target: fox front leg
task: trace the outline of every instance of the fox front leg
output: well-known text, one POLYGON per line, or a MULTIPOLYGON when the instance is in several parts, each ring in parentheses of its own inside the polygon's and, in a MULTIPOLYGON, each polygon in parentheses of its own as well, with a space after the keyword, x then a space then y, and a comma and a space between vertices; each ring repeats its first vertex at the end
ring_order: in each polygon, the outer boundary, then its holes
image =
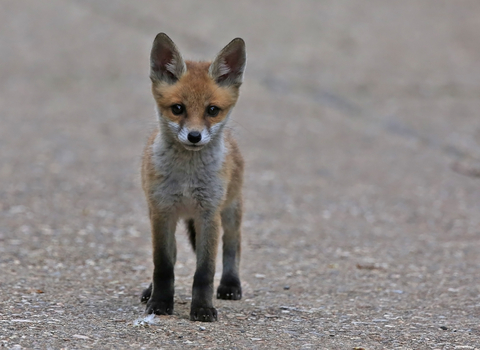
POLYGON ((194 277, 192 293, 192 301, 190 315, 190 320, 195 321, 211 322, 217 320, 217 312, 213 305, 213 286, 215 270, 215 264, 218 242, 219 231, 221 222, 220 216, 217 212, 213 217, 209 216, 203 218, 199 220, 195 220, 196 228, 196 252, 197 260, 196 271, 194 277))
POLYGON ((152 229, 153 255, 154 269, 152 283, 144 292, 142 296, 142 300, 148 300, 146 310, 146 314, 169 315, 173 314, 174 294, 174 267, 176 259, 176 250, 175 233, 176 219, 169 215, 165 215, 165 213, 159 213, 151 211, 150 217, 152 229))
POLYGON ((242 205, 241 198, 238 198, 222 211, 221 215, 224 234, 223 235, 223 269, 220 284, 217 290, 217 299, 237 300, 241 299, 242 295, 241 283, 239 276, 239 270, 241 247, 241 231, 242 205))

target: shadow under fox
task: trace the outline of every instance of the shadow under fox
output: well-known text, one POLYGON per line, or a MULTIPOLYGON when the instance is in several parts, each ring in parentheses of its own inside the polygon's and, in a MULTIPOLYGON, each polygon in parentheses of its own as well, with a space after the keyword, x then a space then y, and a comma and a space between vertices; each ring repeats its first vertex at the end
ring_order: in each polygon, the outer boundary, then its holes
POLYGON ((193 284, 190 320, 213 321, 217 319, 217 312, 213 305, 215 263, 220 230, 223 226, 223 269, 220 284, 217 290, 217 298, 237 300, 241 298, 242 292, 239 274, 241 239, 243 160, 235 141, 225 127, 234 106, 237 101, 246 63, 245 43, 241 38, 235 39, 222 49, 212 63, 184 61, 176 46, 166 34, 161 33, 156 36, 151 53, 151 71, 152 91, 156 104, 159 127, 150 137, 144 152, 141 172, 142 184, 148 204, 152 235, 154 269, 152 283, 142 294, 142 301, 147 303, 146 312, 163 315, 172 314, 174 305, 174 266, 176 259, 175 228, 179 220, 184 220, 197 260, 193 284))

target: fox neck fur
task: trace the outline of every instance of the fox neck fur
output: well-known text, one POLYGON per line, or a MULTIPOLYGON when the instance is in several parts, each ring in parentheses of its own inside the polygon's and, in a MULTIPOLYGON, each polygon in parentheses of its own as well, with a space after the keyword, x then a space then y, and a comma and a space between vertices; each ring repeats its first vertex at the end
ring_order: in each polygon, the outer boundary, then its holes
POLYGON ((154 197, 159 206, 174 209, 178 212, 179 216, 185 218, 193 214, 196 205, 205 209, 209 208, 214 209, 218 206, 225 194, 225 185, 218 175, 224 165, 227 148, 225 144, 224 125, 222 127, 211 141, 200 150, 196 151, 191 151, 184 148, 170 131, 167 121, 159 114, 160 129, 152 145, 152 160, 156 173, 163 178, 162 183, 156 191, 154 197))

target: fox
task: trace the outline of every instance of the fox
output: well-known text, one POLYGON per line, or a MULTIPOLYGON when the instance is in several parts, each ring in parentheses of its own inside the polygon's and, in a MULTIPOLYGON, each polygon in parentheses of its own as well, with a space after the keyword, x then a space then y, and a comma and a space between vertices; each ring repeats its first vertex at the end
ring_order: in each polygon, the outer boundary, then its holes
POLYGON ((216 295, 217 299, 238 300, 242 298, 242 291, 239 270, 241 247, 242 196, 244 162, 238 146, 226 124, 238 99, 246 65, 246 51, 244 39, 235 38, 219 52, 212 62, 184 60, 174 42, 164 33, 159 33, 154 40, 150 57, 150 76, 158 123, 158 127, 150 136, 144 150, 141 171, 142 186, 148 206, 152 238, 154 271, 151 284, 142 292, 141 301, 146 303, 145 314, 172 315, 174 308, 174 268, 177 253, 175 232, 178 221, 184 221, 191 245, 196 255, 196 267, 193 280, 190 320, 194 321, 211 322, 219 320, 213 302, 215 265, 221 227, 223 231, 223 269, 216 295))

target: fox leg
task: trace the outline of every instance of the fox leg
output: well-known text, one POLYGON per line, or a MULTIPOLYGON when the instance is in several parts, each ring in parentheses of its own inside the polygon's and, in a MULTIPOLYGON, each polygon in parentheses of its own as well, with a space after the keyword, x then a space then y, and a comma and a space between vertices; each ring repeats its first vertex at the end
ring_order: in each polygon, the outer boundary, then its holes
POLYGON ((174 267, 176 259, 176 246, 175 235, 176 219, 172 215, 150 210, 150 218, 152 230, 153 252, 154 269, 152 283, 142 294, 142 301, 147 301, 146 314, 169 315, 173 314, 174 291, 174 267))
POLYGON ((216 214, 208 214, 198 219, 195 219, 196 245, 195 249, 197 258, 196 270, 194 277, 192 292, 192 301, 190 315, 191 320, 196 321, 211 322, 217 320, 217 312, 213 305, 213 286, 215 270, 215 263, 218 244, 218 239, 221 221, 220 216, 217 212, 216 214))
POLYGON ((220 284, 217 290, 217 298, 222 299, 239 300, 242 296, 241 282, 239 276, 239 268, 241 248, 241 230, 242 208, 241 198, 239 198, 222 211, 221 215, 223 228, 224 232, 223 237, 223 269, 220 284))

